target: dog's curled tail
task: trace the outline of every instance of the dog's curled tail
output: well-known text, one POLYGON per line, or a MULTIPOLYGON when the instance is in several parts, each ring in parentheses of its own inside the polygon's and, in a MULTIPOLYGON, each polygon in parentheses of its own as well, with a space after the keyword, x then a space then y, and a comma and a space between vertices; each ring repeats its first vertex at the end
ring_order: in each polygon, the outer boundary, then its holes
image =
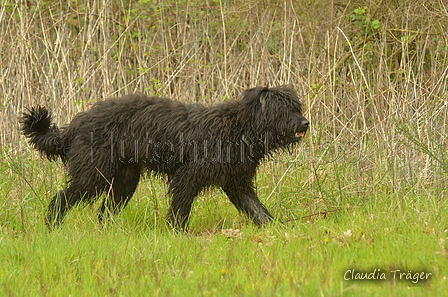
POLYGON ((22 133, 28 138, 28 142, 37 150, 44 154, 48 159, 53 160, 57 159, 58 156, 64 159, 66 153, 62 144, 61 135, 61 130, 56 125, 51 123, 51 116, 49 112, 45 107, 39 106, 27 109, 27 112, 23 113, 20 120, 22 133))

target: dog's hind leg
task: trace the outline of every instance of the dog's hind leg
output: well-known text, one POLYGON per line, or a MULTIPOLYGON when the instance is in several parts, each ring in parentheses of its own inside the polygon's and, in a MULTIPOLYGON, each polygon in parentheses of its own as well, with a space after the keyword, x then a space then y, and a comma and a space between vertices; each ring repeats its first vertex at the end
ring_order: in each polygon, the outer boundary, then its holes
POLYGON ((230 200, 235 206, 238 210, 243 212, 247 214, 249 218, 253 220, 256 225, 261 225, 270 221, 274 218, 272 216, 259 200, 250 181, 244 181, 240 180, 227 183, 227 184, 222 187, 224 191, 227 195, 230 200))
POLYGON ((89 198, 93 197, 97 193, 90 191, 85 190, 75 185, 70 185, 67 189, 59 191, 53 198, 48 207, 46 221, 47 228, 51 230, 58 226, 62 223, 64 218, 67 213, 73 206, 82 201, 89 198))
POLYGON ((108 215, 115 215, 119 213, 121 209, 125 207, 131 198, 134 193, 140 178, 140 168, 137 166, 129 166, 124 167, 120 168, 117 173, 112 180, 111 185, 111 190, 109 194, 105 197, 104 201, 99 210, 98 218, 101 223, 108 215))

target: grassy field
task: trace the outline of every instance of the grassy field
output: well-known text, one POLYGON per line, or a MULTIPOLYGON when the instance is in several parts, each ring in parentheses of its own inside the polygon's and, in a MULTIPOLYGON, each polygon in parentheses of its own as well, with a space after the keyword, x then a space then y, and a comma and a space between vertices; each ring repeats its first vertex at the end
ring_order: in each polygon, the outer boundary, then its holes
MULTIPOLYGON (((255 227, 239 214, 220 192, 211 191, 200 196, 195 205, 189 234, 176 234, 167 228, 164 219, 167 206, 163 182, 158 178, 144 179, 127 209, 111 223, 102 228, 96 221, 96 213, 93 207, 79 207, 69 215, 63 227, 50 234, 44 227, 43 218, 49 197, 60 187, 62 171, 43 161, 19 159, 2 164, 2 197, 23 197, 23 199, 6 199, 1 203, 0 272, 4 296, 152 296, 194 296, 201 295, 224 296, 287 296, 334 295, 357 296, 361 293, 369 295, 438 296, 446 295, 448 265, 446 200, 440 197, 441 190, 412 188, 398 192, 387 186, 366 187, 357 191, 366 193, 361 198, 352 193, 335 193, 335 182, 346 183, 354 169, 347 165, 340 169, 336 180, 323 183, 319 190, 327 194, 325 199, 316 199, 316 185, 311 186, 305 182, 310 170, 301 165, 290 167, 288 176, 281 180, 281 174, 285 169, 285 161, 266 163, 257 178, 258 191, 268 207, 279 218, 274 224, 261 228, 255 227), (373 274, 374 280, 354 280, 356 272, 373 274), (382 272, 387 280, 379 280, 382 272), (337 211, 318 214, 332 209, 337 211), (422 277, 420 272, 431 273, 422 277), (275 189, 269 199, 264 199, 275 189)), ((326 174, 335 174, 334 168, 326 174)))
POLYGON ((381 1, 355 0, 342 3, 338 1, 226 1, 222 0, 160 1, 80 1, 0 1, 0 282, 0 296, 357 296, 447 296, 448 288, 448 155, 448 10, 442 0, 381 1), (43 220, 49 200, 65 183, 62 162, 51 163, 32 151, 18 131, 18 116, 26 107, 40 104, 50 108, 58 125, 66 123, 78 112, 107 97, 133 92, 172 97, 182 101, 210 104, 237 97, 245 87, 293 84, 301 95, 311 127, 303 143, 291 152, 279 152, 260 166, 255 184, 261 200, 276 218, 275 222, 262 228, 255 227, 237 212, 222 192, 212 190, 201 194, 195 202, 189 232, 177 235, 167 228, 164 218, 169 204, 163 177, 144 176, 129 206, 104 227, 96 222, 96 206, 79 207, 69 214, 65 224, 54 232, 46 231, 43 220))

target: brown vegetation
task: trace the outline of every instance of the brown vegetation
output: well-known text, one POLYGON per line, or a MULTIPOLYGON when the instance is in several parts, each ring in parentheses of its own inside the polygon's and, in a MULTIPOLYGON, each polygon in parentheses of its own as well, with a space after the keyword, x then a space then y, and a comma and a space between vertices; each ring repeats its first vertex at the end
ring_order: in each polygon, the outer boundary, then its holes
POLYGON ((3 0, 0 9, 0 74, 1 114, 0 145, 23 149, 24 140, 19 134, 17 117, 27 106, 43 104, 53 111, 58 124, 68 123, 74 114, 87 108, 91 103, 113 95, 137 91, 166 96, 186 102, 220 102, 237 96, 243 89, 255 86, 271 86, 293 83, 303 96, 308 118, 313 124, 307 142, 310 158, 322 159, 329 150, 349 162, 354 161, 359 171, 359 182, 374 182, 383 180, 382 173, 369 170, 373 167, 385 169, 394 183, 402 180, 423 181, 444 176, 434 174, 438 168, 447 169, 444 153, 447 146, 446 133, 447 127, 448 7, 443 0, 381 1, 218 1, 76 1, 20 1, 16 5, 3 0))

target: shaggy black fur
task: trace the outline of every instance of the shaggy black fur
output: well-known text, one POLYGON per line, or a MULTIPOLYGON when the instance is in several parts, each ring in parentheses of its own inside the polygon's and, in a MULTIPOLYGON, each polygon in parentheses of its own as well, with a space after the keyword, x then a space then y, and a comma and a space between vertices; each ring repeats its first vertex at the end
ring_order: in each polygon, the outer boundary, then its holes
POLYGON ((172 203, 167 217, 171 227, 185 230, 194 198, 203 189, 210 186, 221 187, 238 210, 244 212, 258 225, 268 222, 273 218, 256 196, 252 182, 260 161, 274 150, 295 144, 305 135, 309 122, 303 117, 301 104, 294 90, 286 86, 273 88, 258 87, 246 90, 240 99, 208 107, 200 104, 187 104, 162 98, 133 94, 96 103, 89 111, 77 114, 68 126, 60 129, 51 123, 51 116, 44 107, 31 108, 21 118, 22 130, 32 146, 52 160, 59 156, 67 166, 69 177, 68 187, 55 195, 48 208, 47 225, 50 229, 60 224, 68 210, 80 202, 91 202, 102 193, 108 193, 99 211, 99 220, 109 213, 115 214, 127 204, 136 188, 143 170, 167 174, 172 203))

